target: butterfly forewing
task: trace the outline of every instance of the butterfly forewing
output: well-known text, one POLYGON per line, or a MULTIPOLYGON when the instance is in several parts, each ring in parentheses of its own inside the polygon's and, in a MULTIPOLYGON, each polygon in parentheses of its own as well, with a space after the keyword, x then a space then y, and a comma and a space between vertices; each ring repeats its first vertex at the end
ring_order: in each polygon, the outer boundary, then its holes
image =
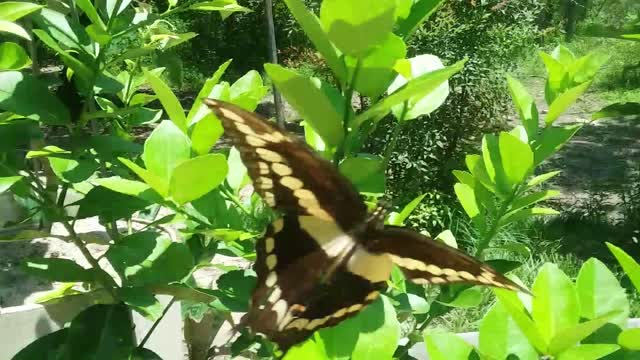
MULTIPOLYGON (((293 345, 306 339, 317 329, 334 325, 347 318, 356 314, 365 306, 376 299, 385 286, 384 282, 373 283, 362 277, 352 273, 341 263, 336 263, 337 256, 331 256, 327 249, 336 247, 348 250, 356 243, 349 243, 349 239, 340 240, 328 247, 310 233, 321 225, 319 219, 311 219, 307 216, 286 215, 270 226, 265 237, 258 242, 256 269, 258 276, 258 285, 253 294, 251 309, 246 322, 254 331, 264 334, 284 351, 293 345), (338 265, 332 271, 330 278, 326 278, 328 269, 332 269, 334 265, 338 265)), ((324 226, 331 228, 331 224, 327 222, 324 226)))
POLYGON ((204 103, 212 109, 221 121, 225 132, 239 151, 257 191, 270 206, 284 212, 294 212, 300 215, 310 215, 329 221, 335 221, 345 229, 350 229, 364 221, 366 214, 366 207, 352 184, 335 170, 334 166, 314 153, 311 149, 291 135, 270 124, 267 120, 234 105, 211 99, 205 99, 204 103))
POLYGON ((370 250, 388 254, 392 261, 402 270, 406 277, 418 283, 438 285, 458 283, 465 283, 483 285, 504 288, 516 291, 528 292, 528 291, 486 265, 456 249, 411 230, 398 227, 388 226, 374 235, 375 239, 370 242, 370 250))

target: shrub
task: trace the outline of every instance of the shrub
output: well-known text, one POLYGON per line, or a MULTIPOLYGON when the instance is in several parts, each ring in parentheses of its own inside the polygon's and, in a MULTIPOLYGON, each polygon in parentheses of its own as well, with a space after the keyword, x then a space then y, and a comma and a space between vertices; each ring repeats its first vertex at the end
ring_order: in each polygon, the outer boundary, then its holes
MULTIPOLYGON (((446 63, 468 56, 468 62, 462 72, 451 79, 452 92, 443 105, 428 117, 413 122, 402 130, 396 153, 390 161, 388 191, 392 198, 401 203, 405 202, 423 192, 431 191, 445 195, 451 194, 453 180, 449 171, 462 163, 465 154, 473 150, 482 133, 503 125, 509 113, 507 92, 503 79, 504 71, 512 68, 521 55, 533 47, 539 32, 536 23, 537 16, 542 9, 538 1, 491 1, 485 2, 461 1, 449 1, 427 22, 419 29, 409 43, 409 52, 435 54, 446 63)), ((379 126, 371 145, 372 149, 379 149, 386 143, 391 132, 390 119, 379 126)))

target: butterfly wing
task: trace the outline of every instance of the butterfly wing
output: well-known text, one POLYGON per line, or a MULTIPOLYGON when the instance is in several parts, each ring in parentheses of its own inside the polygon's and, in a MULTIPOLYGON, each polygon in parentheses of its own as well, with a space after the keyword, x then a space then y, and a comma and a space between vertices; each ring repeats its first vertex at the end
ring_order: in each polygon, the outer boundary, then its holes
POLYGON ((407 278, 419 283, 437 285, 459 283, 466 283, 504 288, 516 291, 529 292, 488 266, 456 249, 409 229, 388 226, 371 236, 373 240, 368 243, 370 251, 388 254, 391 259, 403 272, 407 278))
POLYGON ((284 212, 291 212, 301 215, 311 215, 325 220, 338 222, 343 229, 350 229, 365 220, 367 210, 358 193, 350 182, 338 172, 332 164, 317 155, 305 144, 294 137, 275 127, 266 119, 228 103, 212 99, 204 99, 204 103, 212 109, 220 120, 226 133, 238 150, 257 191, 269 205, 284 212))
POLYGON ((376 299, 380 292, 385 286, 385 282, 372 282, 349 271, 345 264, 338 264, 327 278, 327 272, 335 263, 336 256, 330 252, 347 254, 356 245, 349 239, 332 232, 338 231, 336 226, 317 218, 287 214, 270 226, 265 237, 257 243, 257 261, 255 266, 258 277, 258 284, 253 294, 251 309, 245 320, 254 332, 262 333, 286 352, 293 345, 306 339, 318 329, 323 327, 332 326, 357 313, 366 305, 376 299), (314 237, 315 229, 326 228, 325 238, 321 239, 314 237))

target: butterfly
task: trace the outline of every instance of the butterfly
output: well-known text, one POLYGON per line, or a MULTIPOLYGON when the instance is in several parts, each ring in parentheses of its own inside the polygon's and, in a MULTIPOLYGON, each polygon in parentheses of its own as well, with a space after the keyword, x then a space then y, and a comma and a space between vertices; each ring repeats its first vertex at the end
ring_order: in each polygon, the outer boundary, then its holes
POLYGON ((380 296, 395 265, 401 269, 406 278, 420 284, 443 284, 464 283, 493 286, 518 291, 526 291, 503 275, 462 252, 409 229, 384 224, 385 211, 380 208, 370 213, 354 187, 346 177, 339 173, 335 166, 318 155, 304 143, 261 117, 232 104, 212 99, 203 99, 204 103, 218 116, 227 135, 238 150, 258 193, 269 206, 282 213, 281 217, 268 226, 265 234, 256 244, 257 259, 254 266, 258 277, 252 296, 250 309, 245 318, 247 324, 254 332, 263 334, 285 352, 292 346, 305 340, 320 328, 332 326, 356 314, 380 296))

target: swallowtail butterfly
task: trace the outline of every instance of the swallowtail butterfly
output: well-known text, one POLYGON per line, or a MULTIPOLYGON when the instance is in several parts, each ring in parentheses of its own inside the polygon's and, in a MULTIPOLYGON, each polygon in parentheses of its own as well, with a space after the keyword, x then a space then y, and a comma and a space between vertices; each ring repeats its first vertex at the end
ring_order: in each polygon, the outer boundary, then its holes
POLYGON ((411 230, 384 224, 384 211, 378 210, 370 214, 354 186, 329 162, 316 155, 307 145, 272 125, 264 119, 234 105, 217 100, 205 99, 204 103, 212 109, 221 121, 225 132, 239 152, 257 191, 268 205, 284 214, 269 226, 264 237, 256 243, 257 260, 255 266, 259 281, 253 293, 251 308, 245 319, 250 328, 275 342, 285 352, 293 345, 306 339, 317 329, 334 325, 354 315, 376 299, 385 288, 394 264, 400 267, 407 278, 421 284, 438 284, 467 283, 522 290, 519 286, 487 266, 455 249, 411 230))

